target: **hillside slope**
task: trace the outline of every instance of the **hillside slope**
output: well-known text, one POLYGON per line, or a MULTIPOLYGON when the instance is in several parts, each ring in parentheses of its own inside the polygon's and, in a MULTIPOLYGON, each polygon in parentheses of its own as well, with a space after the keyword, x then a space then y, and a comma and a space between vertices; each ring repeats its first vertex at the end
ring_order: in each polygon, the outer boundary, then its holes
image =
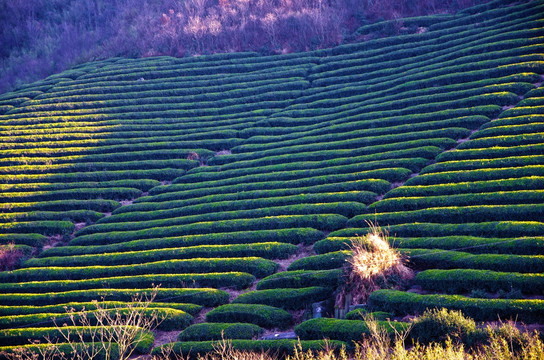
POLYGON ((543 18, 544 2, 534 1, 490 9, 484 6, 468 9, 447 21, 436 22, 416 34, 379 39, 313 52, 267 57, 244 53, 178 59, 165 57, 131 60, 117 58, 86 64, 0 97, 0 132, 1 244, 13 243, 22 252, 47 248, 22 264, 22 269, 0 273, 0 327, 47 326, 52 313, 63 313, 62 303, 78 307, 105 295, 107 300, 124 301, 161 283, 157 302, 180 326, 164 326, 178 331, 202 310, 232 302, 248 302, 257 305, 226 305, 206 317, 209 322, 252 321, 266 329, 292 326, 289 313, 282 324, 247 314, 269 305, 296 313, 314 302, 330 298, 347 254, 345 245, 351 236, 365 233, 368 219, 388 227, 397 244, 420 272, 414 281, 424 293, 460 293, 455 299, 388 290, 375 293, 370 300, 374 307, 401 315, 419 313, 426 305, 459 308, 483 321, 516 314, 521 321, 534 322, 544 317, 544 172, 543 18), (522 300, 477 300, 465 296, 474 291, 504 294, 522 291, 522 300), (307 270, 302 281, 288 281, 301 273, 283 273, 286 280, 256 284, 257 280, 279 271, 307 270), (236 301, 236 296, 242 288, 255 291, 236 301))

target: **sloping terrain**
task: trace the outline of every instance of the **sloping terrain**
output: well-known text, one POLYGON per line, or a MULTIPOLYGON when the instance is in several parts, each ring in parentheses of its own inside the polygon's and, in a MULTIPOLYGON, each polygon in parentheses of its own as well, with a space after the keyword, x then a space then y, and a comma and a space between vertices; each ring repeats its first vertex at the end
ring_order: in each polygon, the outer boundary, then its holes
POLYGON ((544 91, 542 87, 544 71, 544 1, 534 1, 493 8, 493 3, 437 20, 422 18, 417 33, 351 44, 315 52, 266 57, 246 53, 187 58, 112 59, 83 65, 0 97, 0 158, 1 244, 12 243, 23 252, 46 248, 14 271, 0 273, 0 328, 51 326, 50 316, 62 316, 64 303, 79 309, 98 297, 124 302, 160 283, 156 304, 172 321, 163 322, 163 329, 182 330, 197 316, 209 322, 252 322, 267 329, 288 328, 301 320, 300 312, 316 302, 331 298, 347 255, 349 237, 366 233, 369 220, 387 226, 395 241, 419 272, 414 281, 420 293, 380 290, 370 297, 371 306, 400 316, 420 312, 427 306, 458 308, 481 321, 517 314, 519 320, 538 323, 544 316, 544 91), (494 298, 475 297, 474 291, 494 298), (286 272, 257 282, 279 271, 286 272))

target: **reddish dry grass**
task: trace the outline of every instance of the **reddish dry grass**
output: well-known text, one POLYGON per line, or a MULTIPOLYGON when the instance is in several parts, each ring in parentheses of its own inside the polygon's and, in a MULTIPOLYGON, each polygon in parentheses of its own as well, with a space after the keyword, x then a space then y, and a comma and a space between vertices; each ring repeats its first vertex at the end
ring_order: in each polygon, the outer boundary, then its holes
POLYGON ((0 246, 0 271, 5 271, 12 270, 18 267, 21 260, 24 256, 24 253, 20 250, 15 248, 15 245, 12 243, 0 246))

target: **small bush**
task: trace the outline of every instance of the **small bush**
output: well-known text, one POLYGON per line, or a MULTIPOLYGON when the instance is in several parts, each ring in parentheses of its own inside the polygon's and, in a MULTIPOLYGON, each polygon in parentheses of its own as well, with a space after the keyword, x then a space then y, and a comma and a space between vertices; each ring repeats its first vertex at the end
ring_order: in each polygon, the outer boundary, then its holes
POLYGON ((461 342, 469 344, 473 344, 478 335, 480 334, 473 319, 464 316, 461 311, 450 310, 442 308, 440 309, 434 309, 425 311, 422 315, 415 320, 410 335, 413 340, 424 344, 428 344, 432 342, 444 342, 449 338, 461 342))

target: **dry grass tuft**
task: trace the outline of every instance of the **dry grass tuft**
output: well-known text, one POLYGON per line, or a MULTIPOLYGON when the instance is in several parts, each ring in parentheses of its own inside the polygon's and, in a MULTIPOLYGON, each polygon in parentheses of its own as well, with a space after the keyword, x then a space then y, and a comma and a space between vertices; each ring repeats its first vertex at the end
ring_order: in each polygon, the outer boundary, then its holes
POLYGON ((368 234, 351 239, 350 249, 353 255, 347 260, 344 289, 337 295, 336 304, 342 307, 348 294, 351 295, 353 303, 364 303, 372 292, 382 288, 398 287, 413 278, 413 271, 406 266, 407 258, 403 256, 396 250, 390 247, 389 242, 389 236, 388 231, 381 229, 377 224, 368 223, 370 230, 368 234))

